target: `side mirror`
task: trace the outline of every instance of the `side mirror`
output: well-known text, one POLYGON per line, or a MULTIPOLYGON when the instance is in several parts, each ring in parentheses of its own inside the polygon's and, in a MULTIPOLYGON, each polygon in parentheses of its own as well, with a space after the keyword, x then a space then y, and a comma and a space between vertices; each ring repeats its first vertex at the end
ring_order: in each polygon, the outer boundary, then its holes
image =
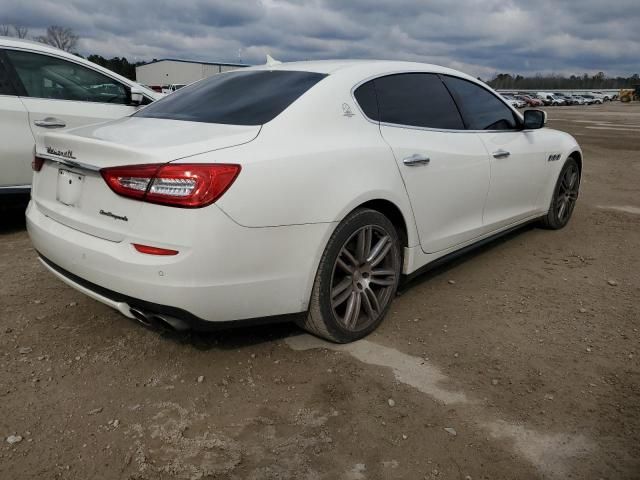
POLYGON ((138 88, 134 86, 135 87, 131 87, 130 92, 131 104, 137 106, 141 105, 143 103, 144 99, 144 95, 142 89, 138 88))
POLYGON ((547 113, 541 110, 532 109, 524 111, 524 124, 523 128, 526 130, 537 129, 543 128, 546 124, 547 120, 547 113))

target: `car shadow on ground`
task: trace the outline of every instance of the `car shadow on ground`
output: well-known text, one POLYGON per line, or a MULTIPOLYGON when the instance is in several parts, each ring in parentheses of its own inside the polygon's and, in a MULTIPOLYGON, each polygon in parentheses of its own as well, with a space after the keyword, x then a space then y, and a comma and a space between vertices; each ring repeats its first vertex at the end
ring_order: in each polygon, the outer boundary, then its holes
POLYGON ((180 332, 150 327, 144 327, 156 332, 165 339, 182 345, 205 351, 216 349, 221 350, 230 350, 239 349, 265 343, 274 343, 291 336, 304 333, 294 322, 281 322, 269 324, 263 324, 252 326, 231 327, 210 331, 196 331, 180 332))
POLYGON ((25 210, 29 201, 29 196, 15 196, 11 195, 4 198, 0 197, 0 235, 9 234, 24 230, 26 225, 25 220, 25 210))
MULTIPOLYGON (((305 332, 293 322, 285 322, 235 327, 231 326, 217 330, 205 332, 192 331, 188 332, 179 332, 147 327, 157 332, 164 338, 171 341, 205 351, 213 349, 228 350, 238 349, 264 343, 281 341, 288 337, 302 334, 305 332)), ((397 292, 399 297, 409 292, 423 283, 442 275, 462 264, 486 253, 537 228, 534 222, 524 226, 427 270, 403 283, 397 292)), ((400 297, 397 301, 402 301, 400 297)))

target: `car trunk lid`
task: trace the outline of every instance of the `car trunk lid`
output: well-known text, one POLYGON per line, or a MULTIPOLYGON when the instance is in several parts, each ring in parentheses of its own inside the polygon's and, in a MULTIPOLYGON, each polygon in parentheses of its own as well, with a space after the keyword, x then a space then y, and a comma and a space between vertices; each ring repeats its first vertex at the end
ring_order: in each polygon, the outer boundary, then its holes
POLYGON ((142 204, 140 200, 122 197, 112 191, 99 173, 102 168, 127 165, 162 164, 205 152, 227 148, 252 141, 260 131, 260 126, 239 126, 157 119, 129 117, 124 119, 62 132, 44 134, 39 143, 37 154, 47 160, 34 178, 32 197, 39 209, 53 220, 85 233, 114 242, 122 241, 131 231, 141 210, 142 204))

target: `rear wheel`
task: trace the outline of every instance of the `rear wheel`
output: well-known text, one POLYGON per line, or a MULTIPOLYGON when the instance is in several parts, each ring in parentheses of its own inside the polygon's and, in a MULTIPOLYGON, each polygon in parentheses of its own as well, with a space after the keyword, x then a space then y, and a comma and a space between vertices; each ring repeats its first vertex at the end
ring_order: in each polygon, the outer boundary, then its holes
POLYGON ((580 178, 580 170, 577 162, 573 157, 569 157, 563 167, 558 178, 548 213, 542 219, 542 224, 545 228, 554 229, 559 229, 564 227, 568 222, 574 209, 579 194, 580 178))
POLYGON ((314 334, 338 343, 347 343, 366 336, 378 326, 386 314, 396 293, 400 277, 401 267, 401 251, 399 237, 392 223, 381 213, 367 208, 355 211, 342 221, 330 239, 323 255, 317 272, 311 297, 308 315, 300 323, 301 327, 314 334))

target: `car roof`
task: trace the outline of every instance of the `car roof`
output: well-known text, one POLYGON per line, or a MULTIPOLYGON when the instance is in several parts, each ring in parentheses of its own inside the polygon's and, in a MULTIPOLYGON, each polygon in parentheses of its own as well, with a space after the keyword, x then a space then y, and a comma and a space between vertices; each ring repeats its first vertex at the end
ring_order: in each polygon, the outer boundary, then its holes
MULTIPOLYGON (((0 36, 0 48, 13 48, 45 53, 68 59, 75 62, 89 66, 93 69, 100 71, 128 85, 136 84, 136 82, 126 78, 112 71, 78 56, 52 46, 35 41, 22 39, 18 39, 11 37, 0 36)), ((148 88, 143 87, 147 95, 154 99, 160 98, 160 95, 148 88)))
POLYGON ((40 42, 29 40, 10 37, 0 36, 0 47, 26 48, 32 50, 36 50, 61 56, 77 59, 77 56, 52 46, 40 42))
POLYGON ((449 74, 471 79, 477 83, 477 79, 461 72, 445 67, 437 65, 424 63, 403 61, 363 59, 346 59, 342 60, 323 60, 288 62, 255 66, 248 68, 254 70, 286 70, 305 71, 326 74, 333 74, 351 72, 363 77, 396 72, 408 72, 412 71, 436 73, 449 74))

